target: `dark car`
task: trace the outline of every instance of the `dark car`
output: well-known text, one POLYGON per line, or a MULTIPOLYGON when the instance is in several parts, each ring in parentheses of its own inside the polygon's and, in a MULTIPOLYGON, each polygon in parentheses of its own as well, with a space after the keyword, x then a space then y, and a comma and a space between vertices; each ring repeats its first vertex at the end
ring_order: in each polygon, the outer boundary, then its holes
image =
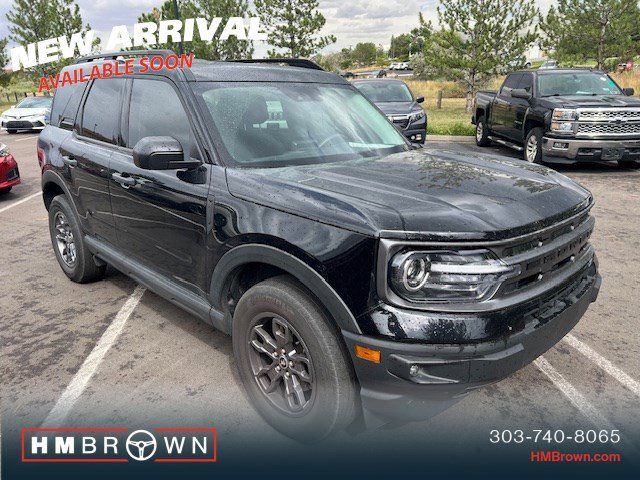
POLYGON ((0 144, 0 195, 10 192, 13 187, 14 186, 19 184, 21 180, 17 163, 14 158, 10 153, 7 146, 4 144, 0 144))
POLYGON ((633 97, 634 90, 620 88, 613 79, 601 71, 577 69, 550 69, 544 70, 515 72, 508 75, 498 92, 479 92, 476 97, 472 121, 476 126, 476 140, 478 145, 485 146, 492 141, 511 147, 522 152, 525 160, 532 162, 568 163, 616 160, 624 168, 640 168, 640 99, 633 97))
POLYGON ((411 142, 421 144, 426 141, 427 119, 426 111, 419 105, 424 102, 424 97, 415 98, 407 85, 403 81, 394 79, 362 79, 351 82, 392 121, 411 142))
MULTIPOLYGON (((102 278, 107 263, 219 330, 231 334, 236 365, 251 402, 267 422, 287 435, 314 441, 337 429, 428 418, 474 389, 506 377, 549 349, 574 327, 598 293, 600 283, 594 251, 588 240, 595 222, 589 213, 594 201, 588 191, 551 169, 519 162, 415 149, 360 92, 341 77, 316 69, 260 64, 195 61, 191 69, 131 74, 57 89, 50 123, 38 139, 44 203, 48 211, 53 250, 62 269, 71 280, 82 283, 102 278)), ((116 56, 75 66, 85 69, 116 56)))

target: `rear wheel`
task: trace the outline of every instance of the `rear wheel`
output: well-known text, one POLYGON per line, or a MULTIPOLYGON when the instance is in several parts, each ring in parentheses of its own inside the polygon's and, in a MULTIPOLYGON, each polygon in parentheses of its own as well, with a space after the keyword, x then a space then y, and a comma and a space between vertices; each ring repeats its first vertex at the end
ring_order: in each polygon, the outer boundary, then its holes
POLYGON ((66 275, 73 281, 79 283, 86 283, 103 277, 107 265, 98 266, 94 261, 93 256, 84 243, 84 239, 74 212, 64 195, 59 195, 52 200, 49 210, 49 223, 52 245, 58 262, 66 275))
POLYGON ((244 387, 253 405, 269 424, 287 436, 304 441, 317 441, 348 425, 355 417, 356 383, 350 360, 341 342, 338 331, 331 323, 324 312, 305 290, 290 277, 280 276, 262 282, 248 290, 241 298, 234 313, 233 332, 234 355, 244 387))
POLYGON ((542 162, 542 128, 537 127, 530 130, 526 136, 524 152, 523 156, 526 161, 530 163, 534 163, 538 164, 542 162))
POLYGON ((477 119, 476 124, 476 144, 479 146, 488 146, 491 142, 489 138, 490 131, 486 125, 484 116, 477 119))
POLYGON ((623 168, 632 169, 639 169, 640 167, 640 162, 631 160, 618 160, 618 165, 623 168))

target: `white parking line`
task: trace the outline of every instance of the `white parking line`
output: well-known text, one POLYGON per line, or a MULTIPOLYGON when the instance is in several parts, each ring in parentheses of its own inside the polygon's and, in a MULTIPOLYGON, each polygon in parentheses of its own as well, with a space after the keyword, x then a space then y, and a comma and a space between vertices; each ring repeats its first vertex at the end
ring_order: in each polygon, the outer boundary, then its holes
POLYGON ((594 426, 605 429, 613 427, 609 421, 574 387, 542 356, 533 362, 543 374, 544 373, 551 381, 569 400, 594 426))
POLYGON ((35 193, 30 195, 17 201, 16 201, 5 207, 0 208, 0 213, 1 213, 10 209, 25 202, 34 198, 41 195, 42 192, 37 192, 35 193))
POLYGON ((565 342, 585 356, 637 396, 640 396, 640 383, 635 380, 604 357, 569 333, 564 339, 565 342))
POLYGON ((121 333, 126 322, 141 299, 147 288, 138 285, 117 314, 114 320, 105 331, 96 345, 56 403, 43 423, 43 427, 59 426, 64 422, 69 413, 95 373, 108 351, 118 338, 121 333))

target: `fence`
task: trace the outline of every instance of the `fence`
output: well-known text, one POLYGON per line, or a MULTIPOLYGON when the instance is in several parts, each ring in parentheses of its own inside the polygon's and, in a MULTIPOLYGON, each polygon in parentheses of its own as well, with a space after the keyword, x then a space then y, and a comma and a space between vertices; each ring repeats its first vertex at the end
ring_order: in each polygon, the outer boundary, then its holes
MULTIPOLYGON (((35 92, 14 92, 10 93, 6 93, 2 95, 6 98, 7 102, 11 102, 13 101, 17 102, 22 98, 24 98, 30 96, 40 96, 35 92)), ((50 92, 46 91, 45 92, 42 96, 50 96, 50 92)))

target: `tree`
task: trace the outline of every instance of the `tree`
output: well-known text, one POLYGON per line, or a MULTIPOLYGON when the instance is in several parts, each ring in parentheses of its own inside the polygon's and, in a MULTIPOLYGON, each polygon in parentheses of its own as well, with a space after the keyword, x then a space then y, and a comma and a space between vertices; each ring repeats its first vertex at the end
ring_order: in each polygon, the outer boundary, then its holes
POLYGON ((586 61, 595 59, 598 68, 604 68, 607 58, 616 57, 627 60, 640 52, 640 9, 637 0, 559 0, 557 8, 552 6, 545 19, 541 18, 540 27, 544 35, 541 42, 541 47, 552 52, 557 59, 563 61, 586 61))
MULTIPOLYGON (((79 32, 84 33, 92 28, 87 24, 83 26, 83 22, 78 5, 72 0, 14 0, 12 8, 6 15, 9 24, 10 39, 20 44, 28 44, 51 38, 62 36, 69 36, 74 33, 79 32)), ((52 71, 57 71, 65 65, 72 63, 73 59, 67 59, 45 66, 52 71)), ((40 72, 45 73, 42 66, 40 72)))
POLYGON ((274 48, 268 52, 271 57, 278 57, 278 50, 285 50, 287 55, 295 58, 300 57, 310 57, 326 46, 336 42, 336 37, 332 35, 326 36, 317 35, 325 25, 326 19, 317 9, 319 3, 318 0, 255 0, 254 4, 260 18, 268 33, 268 43, 274 48))
POLYGON ((518 61, 523 57, 526 50, 535 40, 537 31, 534 23, 539 14, 533 0, 441 0, 437 10, 441 30, 432 34, 429 43, 429 52, 425 59, 429 69, 438 72, 444 77, 458 81, 465 87, 467 101, 466 105, 467 111, 471 111, 475 94, 479 87, 514 61, 518 61))
MULTIPOLYGON (((220 41, 219 37, 222 32, 222 25, 216 33, 212 41, 202 41, 194 35, 194 40, 185 45, 185 50, 193 53, 198 58, 209 60, 241 59, 251 58, 254 50, 252 41, 246 40, 241 40, 234 36, 230 36, 226 41, 220 41)), ((178 0, 179 15, 181 19, 192 18, 204 18, 210 22, 213 18, 220 17, 224 19, 231 17, 248 17, 249 8, 247 0, 178 0)), ((138 22, 152 22, 158 24, 162 20, 175 19, 175 12, 173 6, 173 0, 166 0, 159 9, 155 8, 149 13, 143 14, 138 18, 138 22)), ((171 49, 178 52, 179 45, 172 42, 157 44, 150 47, 171 49)))
POLYGON ((356 62, 362 65, 371 65, 375 63, 377 54, 377 49, 375 44, 371 42, 365 43, 358 43, 355 47, 352 52, 352 59, 356 62))
POLYGON ((8 57, 6 53, 6 49, 8 41, 8 39, 0 39, 0 85, 6 85, 9 80, 9 76, 4 70, 8 62, 8 57))

